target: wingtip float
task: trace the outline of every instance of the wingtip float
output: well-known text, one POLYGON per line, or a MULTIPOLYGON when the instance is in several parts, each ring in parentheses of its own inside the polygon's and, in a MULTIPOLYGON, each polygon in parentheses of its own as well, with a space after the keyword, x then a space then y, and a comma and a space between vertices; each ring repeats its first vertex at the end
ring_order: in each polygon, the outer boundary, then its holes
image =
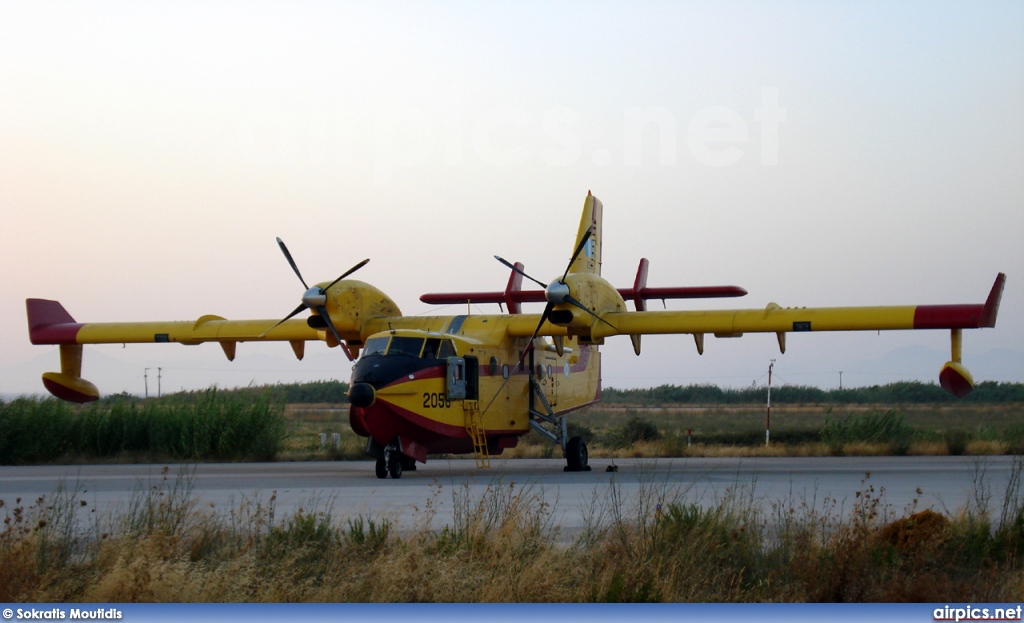
POLYGON ((773 303, 762 309, 679 311, 646 309, 649 300, 740 297, 747 292, 738 286, 648 287, 649 262, 642 258, 631 288, 615 288, 601 276, 602 203, 588 191, 571 258, 565 271, 547 284, 527 274, 522 263, 499 260, 511 271, 504 291, 425 294, 420 300, 434 304, 496 303, 507 308, 506 314, 403 316, 392 299, 370 284, 346 278, 367 263, 363 261, 336 279, 308 287, 285 243, 277 240, 283 254, 306 290, 298 307, 282 320, 229 320, 209 314, 191 322, 79 323, 57 301, 29 298, 26 302, 30 342, 60 346, 61 371, 43 374, 43 384, 56 398, 83 403, 99 398, 97 387, 82 378, 82 349, 85 344, 159 342, 193 344, 217 341, 232 360, 239 341, 288 341, 300 360, 307 340, 342 348, 356 362, 350 379, 350 424, 356 433, 367 438, 367 452, 376 458, 376 476, 397 478, 435 453, 473 453, 481 467, 533 429, 561 447, 569 470, 589 470, 585 439, 567 434, 566 414, 600 400, 600 346, 608 336, 628 335, 639 355, 642 334, 692 334, 699 353, 704 351, 705 336, 737 337, 746 333, 775 333, 784 353, 788 332, 942 329, 951 331, 951 357, 938 374, 942 388, 960 397, 972 391, 974 381, 962 361, 963 330, 995 327, 1005 276, 999 273, 984 304, 821 308, 784 308, 773 303), (545 303, 541 314, 523 314, 523 303, 545 303), (542 289, 522 290, 523 278, 536 282, 542 289), (305 320, 293 317, 308 310, 305 320))

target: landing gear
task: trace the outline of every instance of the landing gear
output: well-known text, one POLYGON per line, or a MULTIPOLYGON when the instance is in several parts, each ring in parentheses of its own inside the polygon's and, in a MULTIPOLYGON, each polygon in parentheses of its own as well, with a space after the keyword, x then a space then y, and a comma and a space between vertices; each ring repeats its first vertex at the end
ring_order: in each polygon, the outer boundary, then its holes
POLYGON ((401 476, 403 471, 402 462, 398 457, 392 457, 392 458, 388 467, 388 471, 393 479, 399 479, 401 476))
POLYGON ((568 437, 566 420, 564 416, 557 416, 548 401, 540 384, 533 373, 533 349, 530 353, 530 379, 529 410, 530 418, 529 423, 532 429, 562 448, 567 464, 563 471, 570 472, 591 471, 588 461, 588 452, 586 443, 582 437, 578 436, 568 437), (553 432, 541 424, 542 421, 554 428, 553 432), (542 409, 537 408, 538 401, 542 409))
POLYGON ((399 448, 399 443, 393 442, 385 446, 378 444, 371 438, 368 445, 367 452, 376 457, 375 466, 375 474, 378 479, 385 479, 390 475, 392 479, 400 479, 404 471, 416 471, 415 459, 402 453, 399 448))
POLYGON ((590 471, 591 469, 588 463, 588 452, 586 443, 581 436, 574 436, 567 442, 565 450, 565 456, 567 461, 567 465, 564 470, 573 472, 582 471, 590 471))

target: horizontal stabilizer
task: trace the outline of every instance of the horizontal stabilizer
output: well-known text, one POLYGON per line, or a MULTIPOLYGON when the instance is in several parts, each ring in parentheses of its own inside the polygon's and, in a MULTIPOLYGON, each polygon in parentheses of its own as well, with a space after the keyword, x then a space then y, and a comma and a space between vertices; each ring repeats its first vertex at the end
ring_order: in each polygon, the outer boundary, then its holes
MULTIPOLYGON (((697 286, 652 288, 646 286, 646 278, 649 262, 645 257, 641 262, 633 288, 618 288, 617 290, 624 300, 633 300, 639 312, 645 308, 644 301, 651 300, 722 298, 741 297, 747 294, 746 289, 736 286, 697 286)), ((420 297, 421 302, 434 305, 469 304, 506 304, 511 314, 519 313, 519 305, 523 303, 546 303, 545 292, 541 290, 520 290, 521 277, 513 270, 506 291, 443 293, 428 293, 420 297)), ((517 264, 521 269, 523 265, 517 264)))

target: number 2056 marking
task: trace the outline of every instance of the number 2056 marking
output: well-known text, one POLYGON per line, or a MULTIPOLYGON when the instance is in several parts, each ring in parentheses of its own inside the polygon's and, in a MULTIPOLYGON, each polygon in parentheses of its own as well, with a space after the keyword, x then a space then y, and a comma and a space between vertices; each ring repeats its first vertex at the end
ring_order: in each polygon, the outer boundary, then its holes
POLYGON ((422 408, 451 408, 451 402, 444 393, 429 393, 425 392, 423 395, 423 401, 422 408))

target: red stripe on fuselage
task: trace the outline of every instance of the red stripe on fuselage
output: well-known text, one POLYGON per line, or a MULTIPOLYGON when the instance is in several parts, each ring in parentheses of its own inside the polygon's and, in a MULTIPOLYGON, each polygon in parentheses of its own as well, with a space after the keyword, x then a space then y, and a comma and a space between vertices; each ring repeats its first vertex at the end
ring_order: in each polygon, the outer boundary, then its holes
MULTIPOLYGON (((358 411, 356 415, 365 426, 368 431, 379 443, 386 444, 398 437, 404 440, 411 440, 425 447, 429 454, 449 452, 456 453, 473 452, 472 441, 464 427, 451 425, 436 421, 379 398, 371 407, 352 409, 358 411)), ((521 436, 528 431, 512 430, 485 430, 488 440, 502 437, 521 436)))

